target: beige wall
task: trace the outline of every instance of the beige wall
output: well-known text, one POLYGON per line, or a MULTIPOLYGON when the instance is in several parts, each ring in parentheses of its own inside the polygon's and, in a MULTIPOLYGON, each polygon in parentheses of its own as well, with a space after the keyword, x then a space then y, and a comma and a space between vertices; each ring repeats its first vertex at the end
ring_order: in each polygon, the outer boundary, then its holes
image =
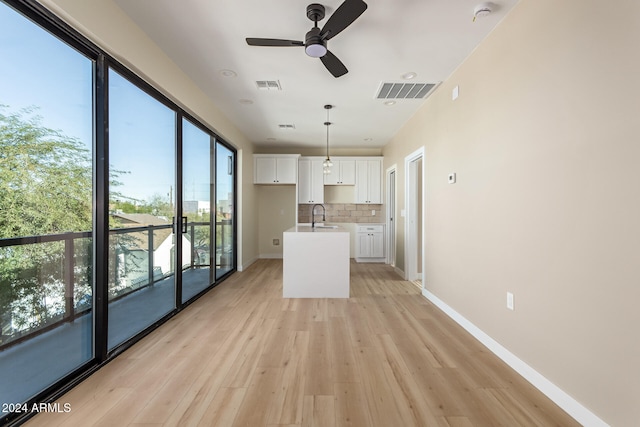
POLYGON ((238 149, 240 173, 238 178, 238 210, 242 220, 239 226, 239 246, 242 258, 238 260, 240 266, 255 260, 258 254, 256 193, 253 183, 253 146, 240 132, 178 66, 174 63, 110 0, 94 1, 60 0, 40 0, 42 4, 51 10, 111 55, 134 71, 161 92, 200 120, 238 149))
POLYGON ((385 165, 398 164, 398 209, 404 208, 404 157, 424 144, 425 150, 426 221, 425 226, 426 288, 608 424, 633 427, 640 419, 640 343, 638 337, 640 289, 640 142, 640 54, 640 2, 629 0, 605 4, 591 0, 522 0, 471 56, 430 98, 384 150, 385 165), (506 291, 515 293, 515 311, 506 310, 506 291), (457 184, 447 184, 447 173, 457 172, 457 184), (459 100, 451 101, 451 91, 459 84, 459 100))
POLYGON ((258 203, 259 217, 258 221, 259 239, 259 256, 265 258, 281 258, 283 253, 283 232, 297 224, 295 219, 297 207, 296 202, 296 185, 256 185, 258 188, 258 203), (273 245, 273 239, 279 239, 279 245, 273 245))

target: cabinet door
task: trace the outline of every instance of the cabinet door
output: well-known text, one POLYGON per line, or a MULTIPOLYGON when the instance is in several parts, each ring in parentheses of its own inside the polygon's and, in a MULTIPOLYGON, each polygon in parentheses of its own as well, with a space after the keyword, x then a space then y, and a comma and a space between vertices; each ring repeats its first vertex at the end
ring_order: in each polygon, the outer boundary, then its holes
POLYGON ((384 233, 377 232, 371 234, 370 239, 371 237, 371 257, 376 258, 380 258, 384 257, 384 233))
POLYGON ((322 160, 312 160, 311 162, 310 175, 311 179, 310 186, 310 191, 311 199, 312 203, 324 203, 324 176, 323 169, 322 160))
POLYGON ((311 203, 324 203, 324 187, 322 167, 322 160, 313 160, 301 159, 298 163, 298 203, 304 204, 311 203))
POLYGON ((323 174, 323 181, 325 185, 338 185, 341 179, 340 174, 340 168, 341 160, 332 160, 333 164, 331 168, 331 172, 327 174, 323 174))
POLYGON ((368 182, 369 186, 368 191, 368 197, 369 203, 376 204, 382 204, 382 188, 381 184, 382 178, 382 162, 378 160, 372 160, 368 162, 368 182))
POLYGON ((312 203, 311 186, 312 188, 311 177, 311 161, 307 160, 300 160, 298 164, 298 203, 305 204, 312 203))
POLYGON ((323 203, 324 201, 324 194, 323 171, 322 161, 316 160, 301 159, 298 164, 298 201, 300 204, 323 203))
POLYGON ((266 157, 256 157, 255 159, 254 170, 255 174, 254 179, 254 183, 269 184, 276 183, 276 158, 266 157))
POLYGON ((345 185, 355 185, 356 177, 356 164, 355 160, 341 160, 340 163, 340 184, 345 185))
POLYGON ((356 254, 356 258, 367 258, 371 257, 370 238, 369 233, 357 233, 357 244, 356 248, 357 252, 356 254))
POLYGON ((356 178, 355 199, 355 203, 361 204, 368 203, 368 186, 369 188, 368 179, 368 160, 360 160, 356 162, 356 178))
POLYGON ((278 183, 283 184, 296 184, 297 180, 298 172, 297 174, 298 158, 289 158, 285 157, 283 158, 276 158, 276 179, 278 183))

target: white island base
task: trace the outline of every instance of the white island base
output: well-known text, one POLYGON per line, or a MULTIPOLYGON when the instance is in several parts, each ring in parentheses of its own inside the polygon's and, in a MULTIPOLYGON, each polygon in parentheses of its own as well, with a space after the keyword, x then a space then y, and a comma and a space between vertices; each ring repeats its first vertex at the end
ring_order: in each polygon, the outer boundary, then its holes
POLYGON ((299 225, 284 232, 283 243, 283 298, 349 298, 350 252, 350 233, 343 228, 313 228, 309 226, 299 225))

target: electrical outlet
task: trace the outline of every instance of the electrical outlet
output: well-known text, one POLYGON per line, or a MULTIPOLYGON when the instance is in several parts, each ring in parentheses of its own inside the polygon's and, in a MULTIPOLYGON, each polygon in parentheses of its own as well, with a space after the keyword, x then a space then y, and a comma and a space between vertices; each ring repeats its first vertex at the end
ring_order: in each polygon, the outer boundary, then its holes
POLYGON ((510 292, 507 292, 507 308, 511 310, 514 310, 514 294, 510 292))
POLYGON ((372 216, 375 216, 376 215, 376 211, 374 210, 371 211, 372 216))
POLYGON ((272 241, 274 246, 279 246, 280 244, 280 240, 278 239, 273 239, 273 241, 272 241))

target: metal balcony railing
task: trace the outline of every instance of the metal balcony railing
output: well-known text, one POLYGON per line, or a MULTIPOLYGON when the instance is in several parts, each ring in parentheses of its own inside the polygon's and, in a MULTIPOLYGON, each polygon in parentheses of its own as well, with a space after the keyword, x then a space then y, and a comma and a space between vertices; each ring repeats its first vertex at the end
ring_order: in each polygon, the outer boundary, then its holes
MULTIPOLYGON (((55 328, 91 311, 93 302, 91 277, 92 261, 91 249, 78 253, 82 244, 89 247, 92 236, 92 232, 71 232, 67 233, 0 239, 0 261, 8 262, 15 254, 15 248, 31 245, 55 244, 59 246, 51 249, 56 254, 53 261, 56 278, 36 278, 43 292, 44 315, 34 316, 28 327, 17 329, 11 326, 13 314, 10 307, 15 305, 16 300, 4 301, 5 312, 0 314, 0 323, 2 330, 0 337, 0 351, 55 328), (46 291, 50 284, 42 281, 56 281, 57 295, 47 295, 46 291), (46 306, 46 300, 58 301, 50 311, 46 306), (87 283, 79 283, 83 277, 87 283), (64 299, 63 307, 59 302, 64 299), (83 294, 83 287, 88 291, 83 294)), ((161 232, 166 233, 164 240, 170 238, 175 246, 175 236, 172 224, 110 229, 109 280, 109 301, 113 302, 175 275, 173 251, 169 252, 169 265, 158 266, 155 253, 159 250, 156 233, 161 232), (136 261, 147 262, 145 267, 137 263, 138 270, 132 272, 127 264, 126 254, 138 254, 136 261)), ((229 267, 226 252, 232 252, 232 220, 220 220, 215 223, 216 251, 212 256, 210 252, 211 240, 208 222, 187 222, 187 232, 182 235, 189 243, 191 253, 183 254, 182 270, 210 267, 212 259, 217 269, 229 267), (198 227, 202 227, 201 244, 196 244, 198 227)), ((0 289, 0 297, 11 294, 0 289)), ((42 312, 42 306, 32 312, 42 312)))

